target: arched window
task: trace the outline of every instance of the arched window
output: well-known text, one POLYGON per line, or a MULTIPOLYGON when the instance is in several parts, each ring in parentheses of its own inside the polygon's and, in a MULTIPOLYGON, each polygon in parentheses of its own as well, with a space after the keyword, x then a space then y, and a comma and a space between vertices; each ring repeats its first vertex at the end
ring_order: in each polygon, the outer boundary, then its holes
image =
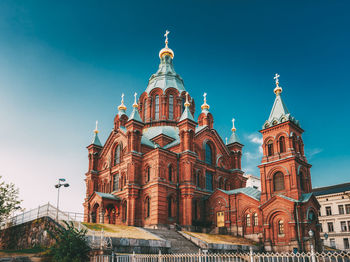
POLYGON ((280 153, 284 153, 286 151, 285 146, 285 140, 284 136, 281 136, 278 141, 279 143, 279 145, 280 153))
POLYGON ((279 220, 278 223, 278 233, 280 234, 284 234, 284 224, 283 220, 279 220))
POLYGON ((156 95, 155 98, 155 120, 159 120, 159 95, 156 95))
POLYGON ((114 163, 114 165, 119 164, 121 160, 121 151, 122 147, 121 144, 118 144, 115 150, 114 163))
POLYGON ((272 156, 274 154, 273 145, 273 141, 271 140, 267 142, 267 150, 268 156, 272 156))
POLYGON ((151 169, 152 168, 148 167, 146 169, 145 181, 146 183, 150 181, 150 177, 151 169))
POLYGON ((168 218, 173 217, 172 210, 173 207, 172 198, 170 197, 167 198, 168 202, 168 217, 170 217, 168 218))
POLYGON ((303 190, 304 190, 304 184, 303 173, 301 172, 299 173, 299 177, 300 189, 303 190))
POLYGON ((174 101, 173 96, 174 95, 169 95, 169 119, 172 120, 173 118, 173 110, 174 112, 173 108, 174 110, 173 103, 173 99, 174 101))
POLYGON ((247 214, 246 217, 246 225, 247 227, 251 226, 250 214, 247 214))
POLYGON ((146 197, 145 204, 145 218, 149 218, 150 216, 150 198, 148 197, 146 197))
POLYGON ((210 145, 208 144, 210 143, 206 143, 205 146, 205 162, 209 164, 213 164, 213 158, 212 149, 210 145))
POLYGON ((143 112, 144 119, 144 123, 146 121, 146 117, 147 107, 147 101, 145 98, 143 107, 144 113, 143 112))
POLYGON ((113 191, 118 191, 119 189, 119 174, 115 174, 113 177, 113 191))
POLYGON ((168 178, 171 183, 172 181, 172 174, 173 172, 172 167, 170 164, 168 167, 168 178))
POLYGON ((185 105, 185 97, 182 97, 182 102, 181 106, 182 104, 182 108, 181 112, 183 112, 185 108, 184 103, 185 105))
POLYGON ((122 205, 122 221, 125 222, 126 222, 127 218, 127 201, 124 201, 122 205))
POLYGON ((299 151, 297 147, 297 139, 296 135, 293 135, 292 139, 293 145, 293 147, 296 153, 297 152, 299 151))
POLYGON ((258 225, 258 214, 256 213, 254 213, 253 218, 253 225, 256 226, 258 225))
POLYGON ((282 172, 278 172, 274 175, 273 180, 274 191, 280 191, 284 189, 285 188, 284 185, 284 174, 282 172))

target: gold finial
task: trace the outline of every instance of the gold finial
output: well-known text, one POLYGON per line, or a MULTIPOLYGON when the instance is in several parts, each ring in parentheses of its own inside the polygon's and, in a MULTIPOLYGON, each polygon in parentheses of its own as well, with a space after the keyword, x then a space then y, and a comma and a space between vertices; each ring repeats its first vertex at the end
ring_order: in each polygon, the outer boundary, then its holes
POLYGON ((98 121, 96 121, 96 124, 94 132, 96 135, 99 131, 98 130, 98 121))
POLYGON ((236 131, 235 124, 234 125, 235 120, 236 119, 232 118, 232 126, 233 124, 231 131, 234 132, 236 131))
POLYGON ((137 94, 135 91, 134 96, 134 102, 132 106, 135 108, 138 108, 137 99, 137 94))
POLYGON ((282 92, 282 87, 279 86, 279 79, 280 75, 276 73, 274 78, 275 80, 276 86, 274 90, 274 92, 277 96, 278 95, 282 92))
POLYGON ((203 95, 204 99, 204 102, 201 107, 202 110, 209 110, 210 106, 208 105, 206 99, 207 93, 204 93, 203 95))
POLYGON ((124 93, 122 93, 121 98, 121 104, 118 106, 118 110, 126 110, 127 109, 125 105, 124 104, 124 93))
POLYGON ((186 100, 184 104, 185 107, 189 107, 190 105, 189 101, 188 100, 188 92, 186 92, 186 100))
POLYGON ((165 41, 165 46, 161 51, 160 49, 159 56, 161 58, 166 55, 168 55, 172 58, 174 58, 174 52, 169 48, 168 47, 168 36, 170 32, 171 31, 166 30, 165 35, 164 33, 165 41))

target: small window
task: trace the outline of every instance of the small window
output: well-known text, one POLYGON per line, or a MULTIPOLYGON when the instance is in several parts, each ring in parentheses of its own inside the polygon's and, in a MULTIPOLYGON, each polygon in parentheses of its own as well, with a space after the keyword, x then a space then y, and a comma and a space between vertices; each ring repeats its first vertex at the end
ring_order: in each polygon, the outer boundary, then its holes
POLYGON ((299 173, 299 177, 300 189, 303 190, 304 190, 304 184, 303 173, 301 172, 299 173))
POLYGON ((338 205, 339 214, 344 214, 344 206, 342 205, 338 205))
POLYGON ((328 227, 328 232, 334 232, 333 222, 329 222, 327 223, 328 227))
POLYGON ((279 234, 284 234, 284 224, 283 220, 280 220, 278 223, 278 230, 279 234))
POLYGON ((326 214, 327 216, 331 216, 332 214, 331 206, 326 206, 326 214))
POLYGON ((255 213, 254 212, 253 219, 254 226, 257 226, 258 224, 258 215, 259 214, 255 213))
POLYGON ((172 181, 172 174, 173 172, 172 167, 173 166, 169 165, 168 170, 168 178, 171 183, 172 181))
POLYGON ((114 165, 119 164, 121 160, 121 146, 122 145, 118 144, 115 151, 114 161, 114 165))
POLYGON ((331 238, 330 241, 330 246, 335 249, 336 247, 335 239, 333 238, 331 238))
POLYGON ((118 191, 119 189, 119 174, 117 174, 113 176, 113 191, 118 191))
POLYGON ((197 187, 200 187, 200 173, 201 172, 197 171, 196 176, 196 183, 197 187))
POLYGON ((173 203, 172 202, 172 198, 170 197, 168 197, 168 216, 169 218, 173 217, 172 210, 173 203))
POLYGON ((146 197, 145 204, 145 218, 149 218, 150 216, 150 198, 148 197, 146 197))
POLYGON ((250 214, 247 214, 246 217, 246 226, 249 227, 251 226, 250 214))
POLYGON ((283 136, 282 135, 279 139, 279 145, 280 153, 284 153, 286 151, 285 146, 285 137, 283 136))
POLYGON ((150 181, 150 177, 151 169, 152 168, 148 167, 146 169, 145 181, 146 183, 150 181))
POLYGON ((143 108, 144 112, 143 117, 144 115, 144 123, 146 121, 146 117, 147 107, 147 101, 145 98, 143 108))
POLYGON ((172 120, 173 118, 173 113, 174 109, 173 102, 174 98, 173 100, 173 95, 169 95, 169 119, 172 120))
POLYGON ((274 153, 273 146, 273 142, 271 139, 269 142, 268 140, 267 146, 268 156, 272 156, 274 153))
POLYGON ((344 245, 344 249, 349 249, 350 247, 349 243, 349 239, 348 238, 344 238, 343 241, 344 245))
POLYGON ((284 188, 284 174, 282 172, 278 172, 274 175, 273 179, 274 191, 279 191, 284 190, 285 186, 284 188))
POLYGON ((156 95, 155 98, 155 120, 159 120, 159 95, 156 95))
POLYGON ((346 214, 350 214, 350 204, 346 204, 345 206, 346 214))
POLYGON ((342 232, 346 232, 347 230, 347 226, 346 221, 342 221, 340 222, 341 226, 341 230, 342 232))
POLYGON ((206 171, 206 189, 210 191, 213 191, 213 177, 212 173, 211 173, 208 171, 206 171))

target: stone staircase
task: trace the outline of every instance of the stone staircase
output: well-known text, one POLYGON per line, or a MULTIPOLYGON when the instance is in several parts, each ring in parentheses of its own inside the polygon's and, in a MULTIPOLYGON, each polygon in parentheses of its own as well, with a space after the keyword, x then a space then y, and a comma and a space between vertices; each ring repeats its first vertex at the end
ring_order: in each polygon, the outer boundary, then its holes
POLYGON ((192 242, 184 237, 180 234, 174 230, 168 229, 150 229, 144 228, 148 231, 170 242, 171 244, 171 253, 177 254, 180 253, 198 253, 200 248, 192 242))

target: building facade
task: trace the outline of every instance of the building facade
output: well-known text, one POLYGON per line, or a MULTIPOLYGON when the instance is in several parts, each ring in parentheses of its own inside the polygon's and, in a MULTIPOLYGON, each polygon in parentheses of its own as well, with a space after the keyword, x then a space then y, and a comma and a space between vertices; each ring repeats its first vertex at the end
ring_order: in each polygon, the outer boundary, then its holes
POLYGON ((325 187, 318 188, 314 188, 313 192, 321 206, 319 213, 319 219, 321 226, 320 230, 321 232, 321 238, 324 245, 332 248, 344 250, 350 250, 350 183, 341 184, 325 187))
POLYGON ((261 191, 261 182, 260 178, 251 174, 245 174, 243 175, 246 179, 247 177, 246 186, 247 187, 251 187, 257 189, 261 191))
POLYGON ((268 250, 308 249, 305 243, 309 241, 307 232, 311 229, 316 233, 314 240, 318 242, 319 236, 317 226, 318 203, 311 191, 310 166, 306 160, 301 136, 303 132, 298 122, 291 116, 281 98, 282 89, 276 76, 276 98, 271 113, 262 130, 264 155, 260 166, 261 180, 261 191, 255 188, 245 187, 247 178, 242 175, 241 160, 243 145, 238 138, 233 121, 231 138, 225 144, 213 126, 214 119, 206 100, 206 93, 198 118, 194 120, 195 106, 194 100, 185 89, 183 80, 175 71, 173 65, 174 52, 169 48, 166 34, 166 46, 159 52, 160 62, 158 71, 150 77, 147 88, 137 100, 136 94, 131 115, 127 115, 123 97, 114 120, 114 127, 104 145, 99 141, 97 127, 92 143, 88 146, 89 166, 86 176, 86 196, 84 204, 85 219, 89 222, 120 224, 148 227, 158 227, 176 224, 189 229, 205 228, 206 230, 221 229, 231 234, 244 236, 263 242, 268 250))

